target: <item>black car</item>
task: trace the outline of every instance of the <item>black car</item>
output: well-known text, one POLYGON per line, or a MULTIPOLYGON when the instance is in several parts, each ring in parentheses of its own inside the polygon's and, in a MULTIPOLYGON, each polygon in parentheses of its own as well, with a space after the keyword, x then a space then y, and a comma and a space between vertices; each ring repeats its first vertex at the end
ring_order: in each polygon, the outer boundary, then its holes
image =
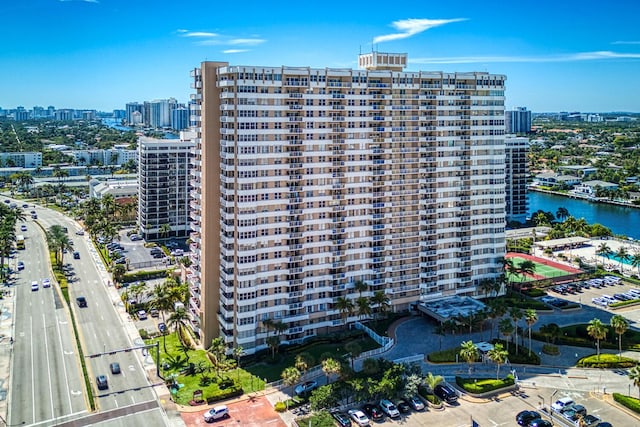
POLYGON ((158 330, 162 333, 164 334, 167 330, 167 327, 165 323, 161 322, 159 323, 158 324, 158 330))
POLYGON ((351 421, 347 415, 341 412, 332 412, 331 414, 336 421, 339 426, 342 427, 351 427, 352 425, 351 421))
POLYGON ((110 365, 110 369, 113 375, 114 374, 120 374, 121 370, 120 366, 118 362, 112 362, 110 365))
POLYGON ((539 412, 524 410, 526 411, 522 411, 516 415, 516 422, 521 426, 529 426, 531 422, 532 421, 541 418, 539 412))
POLYGON ((372 420, 376 421, 380 421, 384 419, 384 415, 382 411, 377 405, 371 404, 366 404, 363 406, 363 410, 372 420))
POLYGON ((446 384, 437 384, 434 389, 434 394, 442 400, 448 403, 455 403, 458 399, 458 395, 456 391, 450 385, 446 384))
POLYGON ((81 296, 79 297, 77 297, 76 300, 79 307, 87 307, 87 302, 85 297, 81 296))
POLYGON ((76 259, 80 259, 80 253, 78 251, 74 251, 73 254, 73 258, 76 259))
POLYGON ((405 413, 405 414, 410 412, 411 408, 409 404, 406 400, 402 399, 400 399, 396 402, 396 406, 401 413, 405 413))
POLYGON ((104 375, 100 375, 96 377, 96 381, 97 387, 99 390, 103 390, 108 389, 108 381, 106 376, 104 375))
POLYGON ((535 419, 531 421, 530 422, 528 426, 531 427, 553 427, 553 425, 550 421, 541 419, 535 419))

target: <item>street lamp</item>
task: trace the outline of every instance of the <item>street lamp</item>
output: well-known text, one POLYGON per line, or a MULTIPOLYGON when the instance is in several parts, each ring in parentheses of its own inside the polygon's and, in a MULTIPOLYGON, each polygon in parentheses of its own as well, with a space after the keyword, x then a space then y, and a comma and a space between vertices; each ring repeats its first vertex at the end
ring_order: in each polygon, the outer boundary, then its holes
POLYGON ((549 409, 548 414, 551 421, 552 419, 552 400, 554 396, 555 396, 558 391, 557 389, 550 395, 549 402, 549 409))

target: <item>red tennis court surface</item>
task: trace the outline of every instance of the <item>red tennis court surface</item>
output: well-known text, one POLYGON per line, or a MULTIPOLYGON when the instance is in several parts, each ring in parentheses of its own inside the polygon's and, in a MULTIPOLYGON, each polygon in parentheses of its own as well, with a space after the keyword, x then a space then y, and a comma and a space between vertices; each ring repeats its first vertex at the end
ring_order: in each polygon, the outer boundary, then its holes
MULTIPOLYGON (((537 257, 531 255, 520 253, 507 253, 504 258, 518 258, 533 261, 534 263, 553 268, 567 273, 567 275, 573 274, 582 273, 582 270, 560 263, 543 258, 537 257)), ((532 276, 528 275, 530 277, 536 280, 542 280, 550 277, 539 274, 533 274, 532 276)))
MULTIPOLYGON (((194 412, 184 412, 180 415, 187 426, 197 426, 214 425, 218 427, 287 427, 266 397, 262 396, 256 398, 243 400, 226 404, 228 406, 230 417, 207 425, 203 418, 203 414, 214 405, 202 407, 202 410, 194 412)), ((223 401, 217 404, 225 404, 223 401)))

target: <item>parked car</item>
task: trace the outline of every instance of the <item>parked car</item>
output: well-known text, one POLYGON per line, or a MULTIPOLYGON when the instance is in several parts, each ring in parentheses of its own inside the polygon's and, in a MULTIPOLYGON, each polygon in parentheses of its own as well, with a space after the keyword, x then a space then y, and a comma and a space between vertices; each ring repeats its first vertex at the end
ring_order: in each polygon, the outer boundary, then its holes
POLYGON ((537 419, 541 418, 539 413, 535 411, 524 410, 524 411, 519 412, 516 416, 516 422, 521 426, 529 426, 531 421, 537 419))
POLYGON ((455 403, 458 399, 458 395, 456 391, 450 385, 446 384, 439 384, 434 387, 434 394, 442 400, 448 403, 455 403))
POLYGON ((84 230, 80 229, 79 229, 74 233, 77 235, 83 236, 84 234, 84 230))
POLYGON ((147 318, 147 314, 145 310, 139 310, 137 313, 138 319, 141 320, 146 320, 147 318))
POLYGON ((425 407, 424 403, 418 396, 414 395, 407 398, 408 402, 413 409, 417 411, 421 411, 421 410, 425 409, 425 407))
POLYGON ((121 372, 120 366, 118 362, 112 362, 110 365, 110 369, 112 374, 120 374, 121 372))
POLYGON ((347 415, 341 412, 336 411, 331 413, 331 414, 336 421, 339 426, 342 427, 351 427, 352 425, 351 421, 347 415))
POLYGON ((396 401, 396 406, 401 413, 405 413, 405 414, 410 412, 410 408, 411 408, 408 402, 404 399, 400 399, 396 401))
POLYGON ((301 395, 306 394, 310 392, 318 387, 318 383, 315 381, 308 381, 298 385, 294 388, 295 395, 301 395))
POLYGON ((175 249, 171 251, 171 255, 174 256, 180 256, 184 255, 184 251, 181 249, 175 249))
POLYGON ((77 303, 79 307, 87 307, 87 301, 85 297, 84 296, 80 296, 76 298, 77 303))
POLYGON ((135 241, 142 240, 142 236, 138 234, 133 234, 129 236, 129 237, 131 241, 135 241))
POLYGON ((73 258, 76 259, 80 259, 80 253, 78 251, 74 251, 73 254, 73 258))
POLYGON ((19 261, 17 264, 17 270, 20 271, 24 269, 25 267, 25 266, 23 261, 19 261))
POLYGON ((42 284, 43 288, 49 288, 51 285, 50 279, 46 278, 42 280, 42 284))
POLYGON ((108 389, 108 381, 106 376, 104 375, 99 375, 96 378, 97 389, 102 390, 108 389))
POLYGON ((375 421, 380 421, 384 419, 384 415, 382 411, 377 405, 373 404, 366 404, 363 406, 363 410, 367 416, 371 419, 375 421))
POLYGON ((149 312, 149 314, 151 317, 158 318, 159 316, 159 311, 156 309, 151 309, 149 312))
POLYGON ((396 418, 400 417, 400 413, 398 409, 391 401, 386 399, 382 399, 381 401, 380 399, 379 405, 383 412, 388 416, 392 418, 396 418))
POLYGON ((536 420, 532 420, 529 424, 529 427, 553 427, 553 425, 550 421, 541 419, 534 419, 536 420))
POLYGON ((588 427, 593 426, 600 421, 600 418, 594 415, 588 414, 589 415, 584 415, 582 418, 582 423, 586 426, 588 427))
POLYGON ((565 406, 568 406, 574 404, 573 398, 565 397, 559 399, 551 405, 552 410, 560 412, 565 406))
POLYGON ((571 421, 576 421, 581 416, 586 416, 587 412, 586 408, 582 405, 576 404, 565 406, 561 411, 562 415, 567 419, 571 421))
POLYGON ((347 412, 356 425, 360 427, 366 427, 370 426, 370 421, 368 417, 360 410, 356 409, 352 409, 347 412))
POLYGON ((158 324, 158 330, 162 333, 164 334, 167 330, 167 327, 165 323, 161 322, 159 323, 158 324))
POLYGON ((214 407, 203 414, 204 422, 211 422, 215 420, 226 418, 230 417, 227 405, 220 405, 214 407))

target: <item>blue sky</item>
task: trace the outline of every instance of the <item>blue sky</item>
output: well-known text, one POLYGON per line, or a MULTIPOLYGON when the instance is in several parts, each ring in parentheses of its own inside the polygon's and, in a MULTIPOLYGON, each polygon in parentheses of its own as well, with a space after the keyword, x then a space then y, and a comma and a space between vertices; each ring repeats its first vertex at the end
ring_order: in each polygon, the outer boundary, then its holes
POLYGON ((337 67, 356 68, 359 51, 404 52, 410 57, 407 70, 482 71, 507 75, 507 108, 525 106, 534 111, 640 111, 640 2, 627 0, 591 1, 483 2, 462 0, 455 2, 416 0, 408 2, 289 2, 194 0, 1 0, 0 107, 7 109, 21 105, 31 109, 34 105, 104 110, 123 109, 126 102, 173 97, 185 103, 191 93, 189 71, 205 60, 222 60, 234 65, 337 67))

